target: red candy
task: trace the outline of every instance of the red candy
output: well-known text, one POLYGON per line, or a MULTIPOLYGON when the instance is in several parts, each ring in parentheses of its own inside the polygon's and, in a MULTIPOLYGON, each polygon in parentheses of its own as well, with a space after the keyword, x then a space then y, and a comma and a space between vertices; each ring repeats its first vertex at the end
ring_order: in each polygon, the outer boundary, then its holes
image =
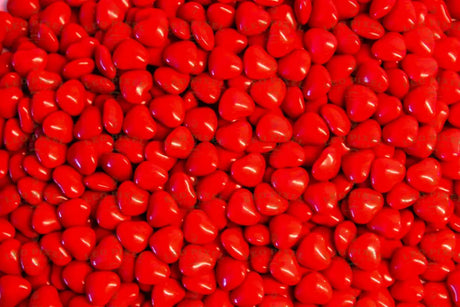
POLYGON ((0 16, 0 253, 0 307, 27 306, 245 307, 376 306, 460 306, 460 205, 460 33, 459 29, 460 7, 456 0, 194 0, 103 0, 97 1, 9 0, 0 16))

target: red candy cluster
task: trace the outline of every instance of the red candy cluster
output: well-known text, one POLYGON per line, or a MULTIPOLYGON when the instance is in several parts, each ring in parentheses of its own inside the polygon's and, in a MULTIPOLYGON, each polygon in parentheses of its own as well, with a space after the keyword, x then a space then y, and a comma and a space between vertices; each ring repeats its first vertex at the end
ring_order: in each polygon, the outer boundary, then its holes
POLYGON ((97 306, 120 307, 313 307, 420 307, 460 306, 460 0, 8 0, 7 12, 0 12, 0 182, 0 307, 76 307, 97 306))

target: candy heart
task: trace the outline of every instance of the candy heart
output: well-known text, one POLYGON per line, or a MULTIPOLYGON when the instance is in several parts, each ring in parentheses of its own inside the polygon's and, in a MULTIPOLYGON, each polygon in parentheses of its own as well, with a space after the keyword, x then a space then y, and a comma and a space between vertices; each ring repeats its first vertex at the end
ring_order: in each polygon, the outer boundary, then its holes
POLYGON ((413 247, 408 246, 404 246, 397 249, 394 253, 392 257, 390 265, 390 269, 391 275, 400 280, 405 280, 418 275, 422 274, 426 269, 427 265, 427 261, 424 255, 417 249, 413 247))
POLYGON ((261 217, 260 213, 257 210, 252 193, 248 190, 240 188, 234 191, 230 198, 228 202, 227 209, 227 217, 233 222, 240 225, 252 225, 257 224, 261 217))
POLYGON ((256 103, 260 106, 264 108, 270 109, 274 109, 280 106, 284 99, 286 95, 286 85, 283 80, 277 77, 258 81, 253 83, 250 89, 250 94, 256 103))
POLYGON ((297 250, 296 255, 298 261, 301 265, 313 270, 318 271, 324 270, 330 265, 331 261, 331 255, 327 249, 326 240, 321 234, 312 232, 305 237, 301 242, 297 250))
POLYGON ((25 279, 19 276, 11 275, 5 275, 0 278, 0 303, 4 306, 16 306, 30 295, 32 288, 31 284, 25 279))
POLYGON ((245 92, 235 88, 228 88, 222 95, 219 102, 219 113, 222 118, 228 121, 235 121, 241 119, 250 115, 254 112, 255 106, 253 99, 245 92))
POLYGON ((385 207, 378 211, 375 215, 371 221, 367 225, 367 227, 372 230, 376 233, 385 237, 386 238, 391 239, 395 238, 400 234, 402 226, 401 221, 401 215, 399 211, 395 209, 385 207))
POLYGON ((278 215, 286 211, 288 207, 288 201, 281 196, 268 184, 264 183, 260 183, 255 187, 254 194, 254 200, 258 211, 262 214, 271 216, 278 215))
POLYGON ((338 173, 340 169, 340 165, 341 159, 340 152, 335 148, 330 146, 330 147, 325 148, 317 158, 312 167, 312 175, 316 180, 320 181, 324 181, 329 180, 335 177, 338 173))
POLYGON ((110 235, 103 238, 94 249, 90 257, 91 264, 97 269, 102 270, 110 270, 117 269, 121 265, 123 257, 123 249, 117 238, 114 236, 110 235), (105 252, 110 250, 110 253, 105 252))
POLYGON ((198 50, 197 45, 190 41, 179 41, 169 45, 164 49, 163 56, 164 61, 170 66, 174 68, 180 72, 186 74, 190 73, 196 68, 198 60, 198 50))
POLYGON ((372 90, 367 87, 360 85, 352 85, 346 90, 345 97, 345 104, 348 116, 351 120, 356 122, 360 122, 364 121, 369 118, 373 115, 377 108, 378 102, 378 98, 372 90))
POLYGON ((326 30, 318 28, 313 28, 305 32, 303 39, 306 49, 310 52, 311 56, 311 60, 316 64, 324 64, 329 61, 332 56, 335 52, 337 47, 337 40, 333 34, 326 30))
POLYGON ((334 243, 338 252, 341 256, 345 255, 351 242, 355 239, 357 232, 357 228, 355 224, 350 221, 345 221, 338 224, 334 232, 334 243))
POLYGON ((83 261, 88 259, 96 243, 96 235, 93 229, 88 227, 78 226, 66 229, 62 234, 62 238, 61 240, 63 245, 75 259, 83 261))
POLYGON ((353 18, 350 23, 350 26, 353 31, 360 36, 367 39, 374 40, 381 38, 385 32, 384 27, 377 21, 364 14, 360 14, 353 18))
POLYGON ((364 149, 363 150, 351 151, 343 155, 341 164, 342 170, 345 176, 351 181, 357 183, 362 183, 368 178, 373 160, 374 160, 375 156, 374 152, 372 150, 364 149))
POLYGON ((389 31, 398 32, 404 32, 410 30, 415 26, 417 18, 414 6, 411 1, 407 0, 396 0, 395 4, 391 10, 383 19, 383 24, 385 28, 389 31))
POLYGON ((170 269, 168 265, 160 260, 155 256, 153 252, 149 251, 145 251, 138 255, 134 265, 134 275, 139 283, 150 285, 155 285, 160 284, 165 281, 169 277, 170 273, 170 269))
MULTIPOLYGON (((207 73, 203 73, 193 78, 190 84, 193 92, 200 101, 211 104, 217 102, 220 95, 223 84, 223 80, 217 80, 213 78, 207 73)), ((179 94, 186 90, 189 83, 190 78, 188 75, 182 74, 182 76, 178 76, 178 79, 169 81, 171 75, 169 72, 164 74, 164 85, 169 86, 172 84, 177 83, 177 91, 175 90, 173 94, 179 94)), ((158 72, 158 69, 155 71, 158 72)))
POLYGON ((346 260, 340 257, 334 257, 331 262, 331 265, 325 270, 321 273, 327 278, 333 288, 341 290, 344 290, 351 286, 352 278, 354 282, 354 276, 352 272, 352 269, 350 265, 346 260))
POLYGON ((323 28, 328 29, 333 28, 337 24, 338 18, 338 12, 333 0, 329 0, 323 1, 316 0, 312 0, 312 8, 310 18, 308 22, 310 27, 319 28, 323 28))
POLYGON ((181 230, 173 226, 167 226, 157 231, 150 237, 149 242, 150 247, 157 257, 162 261, 166 263, 172 263, 178 260, 180 255, 180 251, 183 245, 183 234, 181 230))
POLYGON ((434 192, 438 186, 441 179, 441 169, 440 164, 436 160, 431 158, 427 158, 413 165, 407 170, 406 177, 408 183, 413 187, 419 191, 423 192, 428 193, 434 192))
POLYGON ((249 145, 252 138, 252 127, 247 121, 243 120, 239 120, 219 128, 216 132, 216 138, 218 143, 224 148, 230 150, 234 152, 241 152, 245 150, 249 145))
POLYGON ((255 186, 262 181, 265 169, 265 160, 261 154, 255 153, 251 153, 237 160, 232 164, 231 169, 231 174, 233 179, 240 184, 244 186, 251 187, 255 186))
POLYGON ((305 304, 326 304, 331 300, 332 296, 332 289, 330 284, 327 280, 321 273, 317 272, 314 272, 306 274, 295 288, 295 297, 301 302, 305 304))
POLYGON ((408 147, 413 144, 416 140, 418 133, 418 124, 415 118, 411 116, 405 116, 403 115, 388 124, 383 128, 382 133, 383 138, 387 143, 397 147, 408 147))
POLYGON ((302 86, 303 93, 306 99, 311 99, 309 100, 317 99, 324 95, 328 93, 332 86, 332 83, 330 75, 327 69, 322 65, 317 64, 311 66, 306 78, 304 80, 302 86))
POLYGON ((152 229, 146 222, 142 221, 124 221, 119 224, 116 229, 117 237, 123 247, 130 251, 134 253, 140 252, 146 248, 148 244, 148 239, 152 233, 152 229))
POLYGON ((308 185, 309 179, 308 173, 302 168, 298 167, 299 168, 293 168, 279 169, 273 172, 271 176, 271 181, 272 185, 278 193, 286 199, 291 200, 298 199, 303 193, 308 185))
POLYGON ((320 213, 326 213, 330 211, 337 206, 338 199, 336 186, 332 183, 327 181, 325 182, 317 182, 309 185, 306 190, 303 196, 304 200, 310 205, 315 212, 320 213))
MULTIPOLYGON (((290 215, 286 214, 283 214, 276 216, 270 221, 269 226, 271 237, 272 244, 279 249, 289 249, 297 243, 300 238, 302 230, 302 225, 299 219, 290 215)), ((244 235, 248 235, 248 230, 244 235)))
POLYGON ((371 180, 373 188, 379 192, 384 193, 389 191, 398 183, 402 181, 405 175, 405 169, 403 165, 396 160, 388 158, 379 158, 374 160, 372 164, 371 171, 371 180))
POLYGON ((118 69, 126 70, 145 69, 147 65, 148 61, 148 53, 145 47, 141 44, 135 40, 131 39, 126 39, 118 45, 114 51, 112 58, 115 65, 118 69))
POLYGON ((441 160, 445 161, 449 161, 457 159, 460 154, 460 147, 459 143, 460 135, 460 129, 448 128, 440 132, 437 137, 437 141, 435 149, 435 156, 441 160))
POLYGON ((413 53, 427 56, 431 55, 434 50, 435 46, 435 40, 433 32, 428 27, 424 26, 420 26, 404 33, 404 40, 407 47, 407 50, 413 53))
POLYGON ((243 236, 242 232, 240 228, 227 228, 221 233, 220 238, 222 245, 229 255, 238 260, 246 260, 249 255, 249 245, 245 240, 243 236))
POLYGON ((454 232, 448 229, 447 229, 436 232, 426 233, 423 237, 420 243, 420 248, 423 253, 431 260, 437 262, 445 262, 452 258, 456 242, 454 232))
POLYGON ((197 198, 196 193, 191 180, 190 176, 189 176, 182 172, 175 172, 170 178, 167 188, 167 190, 180 207, 191 208, 196 204, 197 198))
POLYGON ((408 54, 402 61, 402 69, 406 72, 410 79, 417 83, 422 82, 428 78, 433 77, 437 73, 438 69, 438 65, 435 59, 430 57, 422 56, 414 54, 408 54))
POLYGON ((181 252, 179 262, 179 268, 182 274, 189 276, 194 276, 199 275, 213 269, 216 263, 216 257, 214 257, 207 248, 202 246, 193 244, 188 244, 181 252))
POLYGON ((233 304, 241 306, 250 305, 255 305, 259 304, 262 300, 264 295, 264 290, 263 281, 261 277, 258 273, 254 272, 249 272, 246 277, 242 284, 230 293, 230 298, 233 304))
POLYGON ((424 220, 433 224, 441 226, 446 224, 453 212, 453 205, 449 198, 447 193, 443 191, 436 191, 431 194, 426 194, 419 198, 414 205, 414 210, 417 215, 424 220), (436 206, 432 205, 436 203, 436 206))
POLYGON ((365 233, 358 237, 350 244, 348 252, 348 256, 353 263, 358 267, 364 270, 372 270, 377 268, 380 262, 381 258, 381 251, 380 240, 375 234, 371 233, 365 233))
POLYGON ((143 44, 147 46, 154 47, 159 47, 165 44, 167 40, 168 32, 168 20, 166 14, 160 10, 156 9, 150 11, 150 17, 139 21, 135 23, 133 31, 136 39, 143 44))
POLYGON ((318 114, 311 112, 306 112, 300 117, 295 121, 293 128, 293 134, 295 141, 303 145, 321 145, 325 144, 328 140, 330 135, 327 125, 324 121, 318 114))
POLYGON ((219 285, 222 289, 230 291, 234 289, 240 285, 245 280, 247 273, 248 266, 245 262, 233 259, 230 257, 223 257, 218 260, 216 268, 216 278, 219 285))
POLYGON ((348 209, 351 217, 354 222, 358 224, 365 224, 369 223, 378 212, 382 209, 384 201, 383 197, 380 193, 368 188, 358 188, 351 191, 348 197, 348 209))
POLYGON ((375 19, 379 19, 384 16, 388 14, 392 9, 396 2, 396 0, 375 0, 370 4, 369 13, 371 17, 375 19))
POLYGON ((139 104, 151 98, 149 92, 153 85, 152 77, 151 74, 146 71, 140 70, 132 70, 123 73, 120 77, 119 84, 120 90, 123 96, 127 101, 135 104, 139 104))
POLYGON ((259 46, 251 46, 246 49, 243 57, 244 69, 245 73, 249 78, 254 79, 265 79, 270 78, 275 76, 278 66, 276 60, 261 47, 259 46))
POLYGON ((269 54, 276 58, 282 57, 286 55, 291 52, 294 48, 295 41, 297 36, 295 28, 287 22, 279 21, 275 21, 271 24, 268 36, 267 45, 266 47, 269 54))
POLYGON ((408 93, 404 99, 403 103, 404 107, 407 112, 415 117, 419 122, 426 123, 431 121, 435 118, 436 114, 436 103, 437 97, 436 92, 432 86, 423 85, 414 88, 408 93))
POLYGON ((374 119, 370 119, 364 121, 360 123, 354 128, 350 132, 347 136, 346 142, 350 146, 356 148, 362 149, 371 148, 375 146, 379 143, 382 136, 382 132, 378 123, 374 119))
POLYGON ((147 211, 147 216, 149 224, 153 227, 162 227, 174 223, 179 217, 179 209, 177 204, 170 194, 164 191, 156 191, 150 196, 149 203, 147 211))
POLYGON ((251 2, 243 2, 237 9, 235 15, 235 21, 238 31, 246 36, 255 35, 259 34, 263 32, 269 27, 271 19, 268 13, 261 7, 251 2))
POLYGON ((212 242, 217 236, 217 229, 209 218, 204 211, 200 210, 191 210, 187 215, 184 220, 183 228, 184 236, 185 240, 190 243, 197 244, 204 244, 212 242))
POLYGON ((208 58, 208 68, 210 75, 216 79, 223 80, 231 79, 240 75, 243 69, 243 61, 235 54, 227 50, 222 47, 215 47, 211 52, 208 58))
POLYGON ((185 295, 185 291, 181 285, 176 279, 168 278, 162 283, 153 287, 152 294, 152 305, 154 306, 158 305, 159 306, 172 306, 178 303, 183 299, 185 295))
POLYGON ((286 285, 295 285, 299 283, 301 278, 300 269, 294 254, 293 250, 279 250, 273 257, 270 263, 270 272, 274 278, 286 285))

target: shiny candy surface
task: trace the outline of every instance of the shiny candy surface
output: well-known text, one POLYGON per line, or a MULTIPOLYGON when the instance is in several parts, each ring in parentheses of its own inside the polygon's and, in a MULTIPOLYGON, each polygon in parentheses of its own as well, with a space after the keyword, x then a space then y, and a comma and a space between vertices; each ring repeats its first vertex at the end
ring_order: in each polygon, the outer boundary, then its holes
POLYGON ((460 5, 454 0, 182 0, 9 0, 0 14, 0 286, 0 307, 82 306, 133 307, 274 307, 357 307, 460 306, 460 29, 460 5))

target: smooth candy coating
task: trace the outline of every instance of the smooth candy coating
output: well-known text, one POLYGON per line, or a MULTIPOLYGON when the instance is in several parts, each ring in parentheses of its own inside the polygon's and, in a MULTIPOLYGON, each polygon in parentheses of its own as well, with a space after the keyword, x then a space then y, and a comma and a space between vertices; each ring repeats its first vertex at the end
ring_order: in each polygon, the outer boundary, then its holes
POLYGON ((415 306, 459 306, 460 279, 457 275, 459 218, 457 195, 460 191, 459 102, 460 97, 458 9, 455 1, 367 0, 256 0, 252 1, 168 0, 98 1, 70 0, 66 2, 10 0, 0 16, 0 101, 0 255, 0 306, 206 306, 415 306))
POLYGON ((307 304, 326 304, 331 300, 332 296, 332 290, 331 286, 325 277, 321 273, 317 272, 312 272, 303 277, 299 284, 295 287, 295 296, 300 302, 307 304))
POLYGON ((376 269, 381 259, 381 246, 379 238, 374 234, 370 233, 366 233, 358 237, 351 243, 348 251, 348 255, 350 259, 355 265, 364 270, 369 270, 376 269))

